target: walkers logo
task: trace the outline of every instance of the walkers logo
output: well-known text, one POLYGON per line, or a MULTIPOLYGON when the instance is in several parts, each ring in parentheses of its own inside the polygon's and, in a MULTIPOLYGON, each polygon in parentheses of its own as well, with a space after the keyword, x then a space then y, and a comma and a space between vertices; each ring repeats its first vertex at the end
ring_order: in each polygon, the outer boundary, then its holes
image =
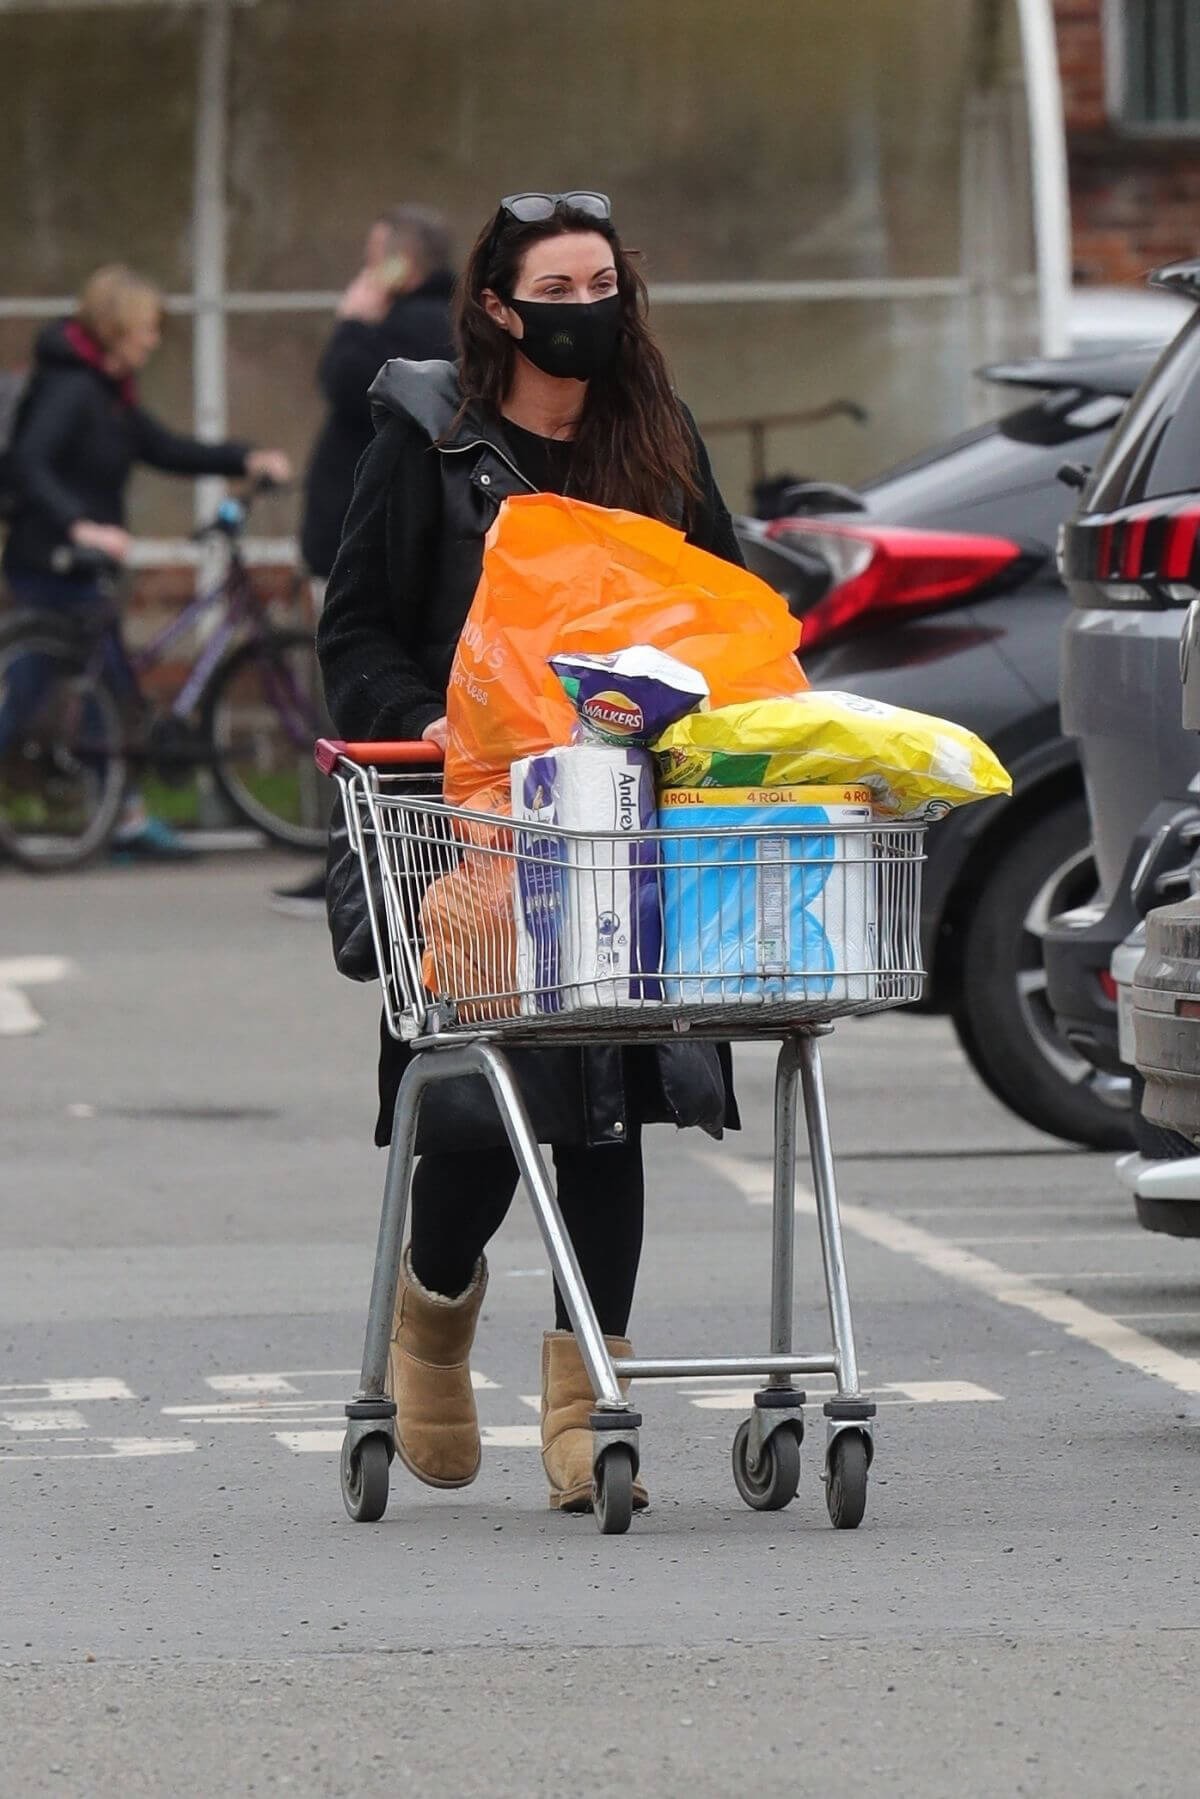
POLYGON ((644 731, 644 711, 636 701, 615 690, 607 690, 592 695, 583 702, 581 709, 582 716, 604 734, 618 740, 638 736, 644 731))

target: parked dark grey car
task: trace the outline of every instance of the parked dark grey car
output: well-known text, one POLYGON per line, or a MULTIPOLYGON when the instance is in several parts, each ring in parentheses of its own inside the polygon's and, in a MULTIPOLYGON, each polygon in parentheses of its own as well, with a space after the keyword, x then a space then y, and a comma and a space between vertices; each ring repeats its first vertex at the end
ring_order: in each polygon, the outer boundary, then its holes
POLYGON ((1058 698, 1060 640, 1069 603, 1054 561, 1057 535, 1077 496, 1055 478, 1063 461, 1095 462, 1124 405, 1153 365, 1157 352, 1150 349, 1113 356, 1028 361, 986 372, 1020 401, 1005 416, 882 475, 855 492, 810 482, 794 493, 792 515, 769 523, 740 521, 749 565, 782 591, 806 625, 801 657, 814 685, 849 690, 956 719, 987 739, 1014 775, 1014 800, 973 805, 953 813, 930 833, 923 917, 929 1008, 949 1013, 970 1059, 989 1087, 1019 1115, 1055 1135, 1097 1147, 1125 1148, 1129 1142, 1128 1080, 1096 1069, 1062 1037, 1047 1003, 1042 943, 1052 915, 1088 899, 1096 887, 1078 751, 1061 731, 1058 698))

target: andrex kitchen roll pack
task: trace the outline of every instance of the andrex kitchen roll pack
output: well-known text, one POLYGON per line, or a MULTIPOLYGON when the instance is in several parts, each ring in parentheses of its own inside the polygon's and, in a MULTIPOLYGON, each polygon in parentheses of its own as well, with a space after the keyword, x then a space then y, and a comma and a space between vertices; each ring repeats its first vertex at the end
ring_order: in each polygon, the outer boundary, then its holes
POLYGON ((642 750, 579 743, 518 760, 511 765, 511 800, 514 825, 554 827, 543 836, 530 829, 514 830, 517 939, 517 985, 528 1012, 544 1014, 596 1006, 619 1006, 660 999, 661 914, 655 843, 639 841, 637 834, 655 828, 655 794, 650 756, 642 750))

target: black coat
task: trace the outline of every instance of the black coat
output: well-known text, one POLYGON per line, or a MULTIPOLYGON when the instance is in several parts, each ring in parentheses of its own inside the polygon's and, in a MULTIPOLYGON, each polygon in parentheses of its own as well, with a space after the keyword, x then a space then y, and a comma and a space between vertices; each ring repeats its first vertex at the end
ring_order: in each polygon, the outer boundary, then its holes
MULTIPOLYGON (((449 667, 481 573, 484 538, 504 498, 530 490, 498 421, 467 415, 453 425, 461 401, 455 369, 446 363, 391 362, 381 371, 371 390, 377 433, 360 466, 318 629, 318 650, 330 714, 340 735, 348 739, 412 739, 445 710, 449 667)), ((706 1043, 681 1042, 637 1050, 561 1048, 513 1051, 513 1064, 539 1141, 567 1144, 625 1142, 634 1123, 698 1124, 714 1135, 738 1125, 727 1051, 706 1043)), ((503 1129, 482 1077, 435 1086, 423 1104, 417 1150, 473 1149, 505 1142, 503 1129)), ((704 499, 689 537, 704 548, 740 561, 731 524, 697 435, 697 468, 704 499)), ((410 1052, 383 1033, 376 1142, 388 1142, 395 1096, 410 1052)))
POLYGON ((125 494, 131 470, 137 462, 180 475, 242 475, 248 446, 237 442, 209 443, 170 431, 138 404, 131 382, 108 375, 100 365, 100 351, 73 320, 47 326, 37 341, 32 381, 20 404, 10 461, 17 499, 3 561, 11 572, 72 572, 63 566, 70 554, 69 526, 80 520, 117 525, 125 524, 125 494))
POLYGON ((314 445, 306 478, 300 549, 309 568, 318 577, 327 578, 334 562, 353 488, 355 470, 373 435, 369 391, 372 381, 389 358, 406 358, 419 361, 453 356, 450 305, 453 276, 447 270, 433 275, 414 292, 397 297, 384 319, 377 323, 348 319, 337 322, 318 366, 318 384, 329 409, 314 445))

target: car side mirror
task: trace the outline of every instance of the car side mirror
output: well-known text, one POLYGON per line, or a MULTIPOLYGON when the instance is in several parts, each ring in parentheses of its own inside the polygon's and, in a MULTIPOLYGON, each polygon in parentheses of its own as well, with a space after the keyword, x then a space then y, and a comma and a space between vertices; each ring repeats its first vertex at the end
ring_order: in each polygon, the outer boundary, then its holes
POLYGON ((1090 465, 1085 465, 1078 463, 1066 462, 1059 466, 1056 473, 1057 480, 1070 488, 1080 490, 1085 486, 1092 471, 1090 465))

